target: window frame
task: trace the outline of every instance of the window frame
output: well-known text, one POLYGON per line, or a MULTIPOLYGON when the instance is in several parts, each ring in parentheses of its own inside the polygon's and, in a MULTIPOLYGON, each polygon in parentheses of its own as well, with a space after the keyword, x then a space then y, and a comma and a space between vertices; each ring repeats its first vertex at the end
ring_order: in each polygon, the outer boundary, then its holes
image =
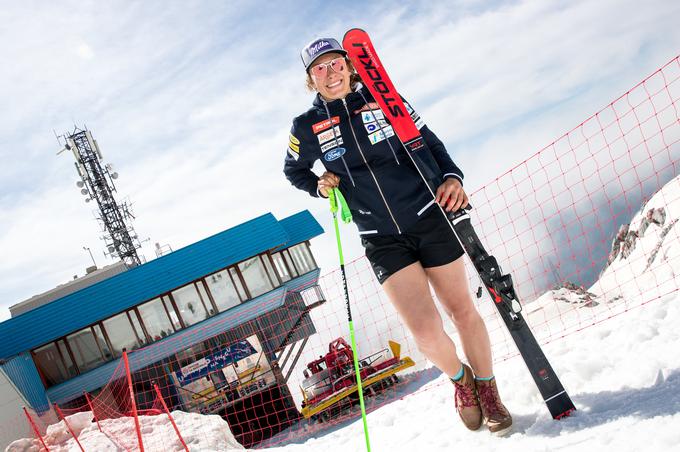
MULTIPOLYGON (((43 384, 47 388, 48 386, 47 379, 41 367, 38 363, 37 357, 38 357, 37 351, 51 345, 57 352, 60 362, 61 366, 65 371, 68 369, 63 358, 61 351, 56 340, 51 342, 47 343, 33 349, 30 352, 32 358, 36 369, 37 370, 43 384)), ((50 387, 55 386, 73 377, 70 377, 49 386, 50 387)))
POLYGON ((268 251, 265 253, 259 255, 261 259, 265 268, 266 273, 267 273, 274 288, 280 287, 283 283, 281 278, 275 266, 272 257, 268 251), (270 275, 270 269, 272 274, 274 275, 270 275), (275 278, 275 282, 272 278, 275 278))
POLYGON ((182 325, 182 330, 192 326, 204 321, 213 316, 207 308, 203 300, 203 298, 198 288, 197 283, 199 280, 194 281, 176 288, 166 294, 172 300, 173 306, 180 320, 182 325), (199 300, 204 309, 207 316, 200 320, 187 326, 187 324, 182 317, 181 312, 178 308, 174 297, 172 293, 190 286, 193 286, 194 290, 198 294, 199 300))
MULTIPOLYGON (((278 255, 291 279, 297 278, 302 274, 297 267, 288 247, 273 253, 270 250, 254 255, 212 273, 225 272, 229 277, 239 302, 238 304, 222 311, 218 307, 205 276, 136 304, 122 311, 31 349, 30 353, 45 388, 54 386, 88 372, 106 363, 117 359, 109 335, 104 326, 104 322, 124 313, 140 348, 166 338, 154 339, 150 334, 144 318, 138 308, 157 299, 161 305, 174 334, 189 328, 180 311, 172 292, 190 285, 194 286, 203 307, 208 315, 205 319, 198 321, 194 325, 255 298, 250 290, 238 265, 254 258, 258 258, 269 283, 272 288, 262 294, 279 287, 285 283, 274 261, 274 256, 278 255), (58 358, 63 369, 69 374, 65 353, 72 365, 74 375, 54 385, 48 386, 45 378, 37 363, 36 351, 49 345, 56 348, 58 358), (67 338, 86 329, 91 334, 102 362, 93 368, 83 370, 79 364, 72 346, 67 338), (109 350, 110 360, 104 352, 104 348, 109 350), (174 321, 171 310, 175 313, 176 318, 174 321), (100 335, 95 328, 99 329, 100 335)), ((309 241, 304 241, 292 246, 305 245, 315 269, 318 269, 318 265, 311 251, 309 241)))
POLYGON ((77 359, 74 359, 74 364, 78 370, 79 375, 99 367, 103 364, 113 360, 106 359, 98 336, 94 329, 95 325, 99 327, 102 332, 102 336, 110 350, 112 358, 113 357, 113 353, 105 331, 99 324, 100 322, 93 323, 95 324, 84 327, 66 335, 63 337, 64 341, 68 346, 72 355, 75 357, 75 352, 73 352, 73 348, 70 343, 68 338, 84 330, 89 330, 99 351, 99 354, 102 360, 102 363, 90 369, 83 370, 79 364, 77 359))
MULTIPOLYGON (((130 352, 137 349, 142 347, 145 343, 143 342, 140 343, 140 339, 138 333, 130 315, 130 309, 126 310, 110 316, 98 322, 97 323, 102 331, 112 356, 116 359, 121 357, 117 356, 113 346, 113 343, 106 328, 105 329, 104 323, 121 315, 124 314, 127 319, 128 323, 132 330, 136 340, 137 347, 131 350, 125 349, 126 352, 130 352)), ((141 326, 141 320, 138 316, 138 320, 141 326)))

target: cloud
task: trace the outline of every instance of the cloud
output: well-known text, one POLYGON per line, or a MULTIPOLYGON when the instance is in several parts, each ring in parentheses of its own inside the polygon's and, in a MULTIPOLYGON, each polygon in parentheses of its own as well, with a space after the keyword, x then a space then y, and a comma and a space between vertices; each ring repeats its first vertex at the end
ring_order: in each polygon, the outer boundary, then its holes
POLYGON ((78 55, 79 56, 84 59, 92 59, 94 55, 94 51, 93 50, 89 45, 85 43, 81 43, 77 48, 76 51, 78 55))

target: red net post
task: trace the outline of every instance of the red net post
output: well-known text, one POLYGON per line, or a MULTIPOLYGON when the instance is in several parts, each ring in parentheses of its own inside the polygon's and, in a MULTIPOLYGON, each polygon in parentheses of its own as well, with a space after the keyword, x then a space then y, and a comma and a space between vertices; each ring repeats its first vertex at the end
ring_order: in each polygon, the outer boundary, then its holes
POLYGON ((46 445, 43 438, 34 422, 32 418, 25 407, 23 407, 23 410, 33 431, 39 439, 45 449, 45 450, 49 452, 49 448, 46 445))
POLYGON ((143 443, 140 425, 138 417, 136 404, 135 397, 129 365, 127 353, 128 352, 124 351, 123 356, 129 391, 129 396, 135 423, 135 428, 137 433, 140 450, 140 452, 144 452, 144 448, 143 443))
POLYGON ((56 412, 58 416, 64 423, 70 433, 79 447, 82 452, 85 452, 75 433, 72 429, 66 418, 61 411, 57 404, 55 402, 54 407, 56 412))
POLYGON ((167 415, 180 441, 187 452, 190 452, 175 422, 169 411, 167 406, 159 389, 157 385, 154 382, 154 389, 158 400, 162 404, 163 410, 167 415))

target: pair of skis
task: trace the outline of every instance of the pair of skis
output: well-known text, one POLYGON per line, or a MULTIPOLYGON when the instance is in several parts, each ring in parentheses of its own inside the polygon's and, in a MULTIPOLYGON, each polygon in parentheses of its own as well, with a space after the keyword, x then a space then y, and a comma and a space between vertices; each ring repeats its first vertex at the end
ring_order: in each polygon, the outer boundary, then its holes
MULTIPOLYGON (((447 213, 441 210, 448 219, 454 233, 466 251, 510 333, 553 418, 558 419, 569 415, 575 408, 566 391, 552 368, 521 313, 521 306, 517 298, 510 274, 502 274, 496 258, 488 254, 481 243, 470 221, 470 217, 466 210, 461 209, 456 212, 447 213)), ((365 31, 355 28, 345 34, 342 44, 354 66, 403 144, 433 196, 441 182, 439 169, 431 153, 379 59, 370 39, 365 31)))

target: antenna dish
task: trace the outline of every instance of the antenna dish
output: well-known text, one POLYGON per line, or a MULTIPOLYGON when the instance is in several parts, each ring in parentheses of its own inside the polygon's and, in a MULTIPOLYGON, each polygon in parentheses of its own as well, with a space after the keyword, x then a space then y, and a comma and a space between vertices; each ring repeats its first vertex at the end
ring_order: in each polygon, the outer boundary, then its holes
POLYGON ((77 187, 80 188, 84 187, 84 182, 82 181, 77 181, 76 184, 77 187))

